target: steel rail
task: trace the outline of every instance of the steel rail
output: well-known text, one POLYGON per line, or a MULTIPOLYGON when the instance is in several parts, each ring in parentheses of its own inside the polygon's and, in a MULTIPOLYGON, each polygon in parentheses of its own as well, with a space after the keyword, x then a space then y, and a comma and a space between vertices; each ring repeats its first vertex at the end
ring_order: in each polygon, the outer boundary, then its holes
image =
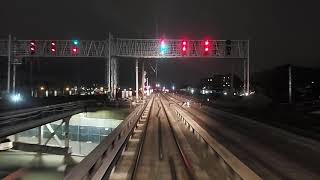
POLYGON ((183 150, 182 146, 180 144, 176 134, 171 123, 169 119, 169 117, 167 113, 163 103, 161 99, 162 98, 158 98, 160 99, 160 103, 165 114, 167 120, 169 124, 171 132, 174 138, 175 143, 179 151, 179 153, 182 159, 188 175, 189 179, 194 180, 192 179, 196 179, 194 171, 194 168, 192 166, 190 161, 187 156, 183 150))
POLYGON ((132 172, 130 178, 132 180, 134 180, 136 177, 136 172, 140 163, 142 153, 144 144, 144 142, 147 130, 148 124, 150 118, 153 105, 154 101, 154 97, 153 96, 149 112, 147 118, 146 122, 146 126, 145 126, 143 134, 139 142, 139 146, 138 153, 136 157, 132 172))

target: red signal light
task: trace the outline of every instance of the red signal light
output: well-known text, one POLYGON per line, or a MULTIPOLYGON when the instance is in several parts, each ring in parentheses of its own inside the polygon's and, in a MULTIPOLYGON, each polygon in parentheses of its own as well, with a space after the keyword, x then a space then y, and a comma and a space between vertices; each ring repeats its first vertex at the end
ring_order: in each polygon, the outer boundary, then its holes
POLYGON ((184 55, 186 55, 187 51, 187 41, 185 40, 184 39, 181 43, 181 48, 183 56, 184 55))
POLYGON ((30 41, 30 47, 29 45, 30 50, 30 54, 35 54, 36 52, 35 53, 36 49, 36 45, 35 41, 30 41))
POLYGON ((56 52, 56 42, 55 41, 51 41, 51 52, 54 52, 52 53, 56 52))
POLYGON ((75 54, 78 52, 78 48, 77 47, 73 47, 72 49, 72 53, 75 54))
POLYGON ((210 46, 209 40, 205 40, 204 43, 204 54, 207 55, 209 54, 209 50, 210 46))
POLYGON ((161 46, 164 46, 165 44, 165 42, 162 38, 161 42, 161 46))

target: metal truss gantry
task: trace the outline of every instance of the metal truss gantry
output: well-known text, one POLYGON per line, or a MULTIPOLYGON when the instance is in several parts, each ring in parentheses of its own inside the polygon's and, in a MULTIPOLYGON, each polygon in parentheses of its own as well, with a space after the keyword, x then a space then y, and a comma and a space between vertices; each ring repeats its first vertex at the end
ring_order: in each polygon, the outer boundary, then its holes
MULTIPOLYGON (((164 53, 160 53, 161 43, 162 39, 137 39, 115 38, 109 33, 109 38, 105 40, 79 40, 78 49, 77 53, 72 53, 72 40, 53 40, 56 44, 56 52, 51 52, 51 44, 52 40, 20 40, 12 39, 10 35, 8 40, 0 40, 0 56, 7 56, 9 64, 19 64, 23 58, 28 57, 71 57, 69 58, 83 57, 102 58, 106 59, 105 68, 105 80, 109 90, 112 90, 113 95, 118 82, 118 68, 117 59, 122 57, 138 59, 174 58, 211 58, 234 59, 244 60, 244 91, 249 94, 249 75, 250 71, 249 60, 249 40, 209 40, 210 47, 208 52, 204 52, 204 40, 187 40, 187 51, 182 53, 181 49, 183 40, 179 39, 164 39, 168 50, 164 53), (32 41, 36 42, 36 49, 34 53, 30 53, 30 42, 32 41)), ((8 65, 8 92, 10 92, 10 68, 8 65)))

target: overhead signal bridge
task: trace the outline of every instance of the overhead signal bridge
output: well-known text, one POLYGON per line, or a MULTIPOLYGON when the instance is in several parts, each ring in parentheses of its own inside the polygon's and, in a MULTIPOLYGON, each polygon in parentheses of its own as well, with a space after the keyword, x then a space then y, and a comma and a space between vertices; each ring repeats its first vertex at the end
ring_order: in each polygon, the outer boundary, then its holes
MULTIPOLYGON (((249 40, 213 40, 207 39, 197 40, 175 39, 137 39, 115 38, 110 35, 108 39, 104 40, 22 40, 12 39, 10 35, 8 40, 0 40, 0 56, 8 56, 9 64, 19 64, 23 58, 28 57, 83 57, 104 58, 106 59, 105 74, 105 80, 110 90, 116 88, 117 81, 118 67, 116 59, 122 57, 139 59, 172 58, 210 58, 233 59, 243 60, 244 64, 244 91, 249 92, 249 40)), ((8 74, 11 72, 8 66, 8 74)), ((10 90, 9 85, 8 86, 8 90, 10 90)))
MULTIPOLYGON (((10 48, 12 53, 17 57, 97 57, 103 58, 109 56, 109 51, 111 56, 121 57, 142 58, 235 58, 246 59, 248 56, 248 40, 233 40, 231 45, 227 44, 228 40, 191 40, 167 39, 163 40, 167 50, 161 53, 161 45, 162 39, 134 39, 112 38, 105 41, 101 40, 76 40, 77 44, 74 44, 75 40, 12 40, 10 48), (74 45, 78 47, 78 52, 73 52, 74 45), (52 47, 54 43, 55 48, 53 51, 52 47), (230 52, 227 51, 230 46, 230 52)), ((0 56, 8 56, 8 40, 0 40, 0 56)))

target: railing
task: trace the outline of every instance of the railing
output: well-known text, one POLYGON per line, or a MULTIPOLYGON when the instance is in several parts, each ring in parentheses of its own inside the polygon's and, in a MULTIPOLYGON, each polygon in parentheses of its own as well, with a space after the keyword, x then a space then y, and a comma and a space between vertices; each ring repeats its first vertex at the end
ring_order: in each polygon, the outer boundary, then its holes
POLYGON ((209 135, 210 134, 206 131, 199 125, 186 114, 180 107, 176 106, 175 111, 177 115, 184 123, 190 127, 193 132, 199 135, 202 139, 218 157, 222 160, 221 163, 222 163, 227 167, 228 167, 229 171, 232 176, 232 179, 236 179, 257 180, 261 180, 261 177, 260 177, 242 162, 228 150, 209 135))
POLYGON ((118 153, 121 149, 128 138, 133 131, 134 127, 136 127, 138 121, 141 117, 143 112, 147 106, 148 103, 153 102, 151 101, 142 105, 138 106, 117 128, 106 138, 88 155, 76 166, 66 175, 64 179, 69 180, 94 179, 102 179, 109 168, 114 161, 118 153))
POLYGON ((31 108, 13 111, 2 113, 0 115, 0 137, 4 137, 34 127, 51 122, 60 118, 66 117, 76 113, 79 113, 86 110, 86 107, 97 106, 97 101, 89 100, 87 101, 81 101, 65 103, 47 106, 41 107, 31 108))

